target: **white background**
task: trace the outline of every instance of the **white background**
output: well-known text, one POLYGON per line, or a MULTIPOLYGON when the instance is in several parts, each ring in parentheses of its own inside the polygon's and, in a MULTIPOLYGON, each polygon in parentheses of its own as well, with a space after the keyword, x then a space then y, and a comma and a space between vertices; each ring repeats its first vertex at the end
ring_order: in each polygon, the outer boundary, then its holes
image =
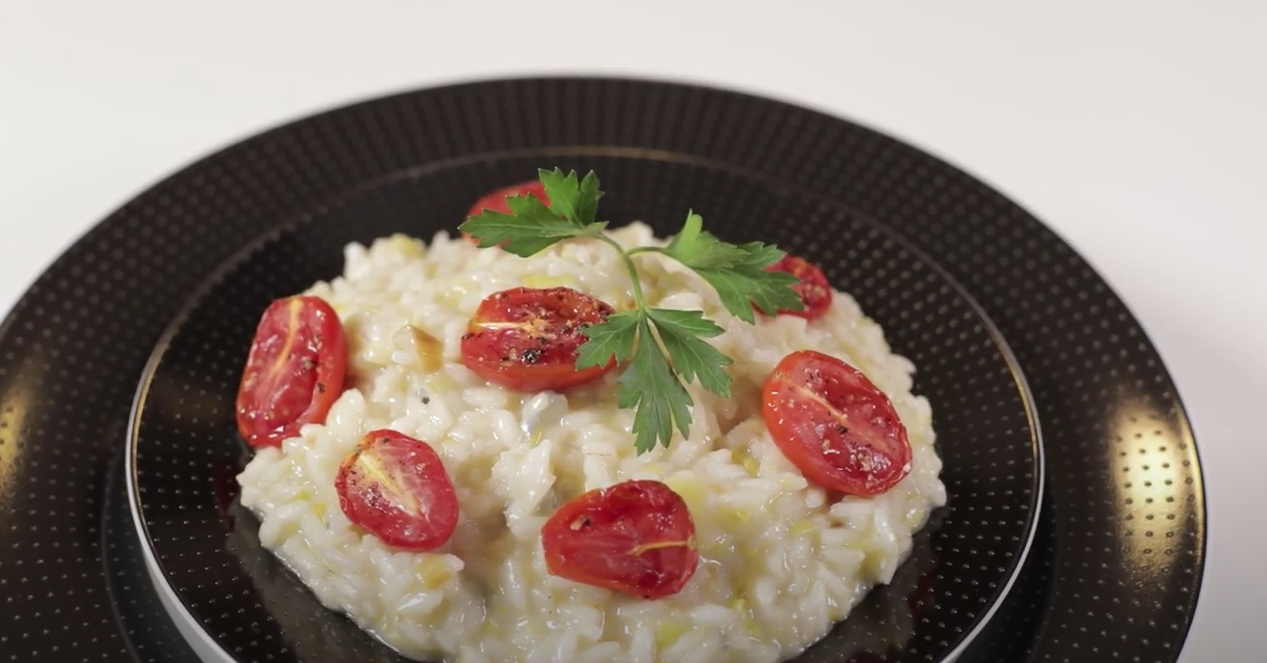
POLYGON ((1196 621, 1181 662, 1262 660, 1246 647, 1260 639, 1267 598, 1262 529, 1267 442, 1260 414, 1267 402, 1267 3, 1243 2, 960 2, 602 2, 251 2, 0 2, 0 309, 7 311, 39 272, 90 225, 164 175, 232 141, 320 109, 405 88, 493 75, 561 72, 637 74, 706 82, 774 95, 868 123, 950 160, 999 188, 1052 225, 1093 263, 1127 301, 1157 343, 1192 412, 1206 473, 1211 525, 1207 572, 1196 621))

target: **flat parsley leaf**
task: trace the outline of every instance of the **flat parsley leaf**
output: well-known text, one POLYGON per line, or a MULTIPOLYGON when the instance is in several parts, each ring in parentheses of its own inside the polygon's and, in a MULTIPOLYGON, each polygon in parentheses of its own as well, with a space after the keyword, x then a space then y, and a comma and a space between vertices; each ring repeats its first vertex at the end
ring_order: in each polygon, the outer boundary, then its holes
POLYGON ((588 340, 579 347, 577 361, 575 366, 578 371, 593 366, 605 365, 614 357, 617 362, 622 364, 627 361, 633 352, 638 336, 638 330, 645 317, 641 309, 617 313, 610 316, 602 323, 586 327, 582 332, 588 340))
POLYGON ((695 271, 715 288, 728 312, 751 324, 755 322, 754 305, 767 315, 775 315, 778 310, 802 310, 803 304, 800 295, 791 288, 800 280, 787 272, 769 271, 765 268, 783 259, 784 252, 776 247, 759 242, 737 245, 726 242, 702 229, 702 218, 691 211, 682 230, 661 252, 675 259, 695 271))
POLYGON ((734 361, 702 338, 719 336, 725 331, 714 322, 703 317, 702 311, 690 311, 650 308, 648 314, 655 326, 664 349, 668 352, 673 368, 687 384, 697 377, 704 388, 725 398, 729 398, 732 379, 724 369, 734 361))
POLYGON ((683 228, 664 249, 663 253, 693 269, 710 268, 724 268, 747 260, 750 254, 742 248, 720 240, 710 233, 702 230, 702 217, 692 211, 688 213, 687 220, 683 228))
POLYGON ((550 202, 549 209, 558 216, 580 225, 577 221, 576 204, 580 196, 579 182, 575 170, 566 175, 561 170, 557 168, 552 171, 541 169, 539 173, 539 179, 550 202))
POLYGON ((791 287, 800 281, 796 276, 782 271, 769 271, 765 268, 781 259, 785 253, 776 247, 758 242, 753 242, 738 246, 749 255, 743 260, 723 268, 712 267, 695 269, 717 292, 727 310, 740 319, 750 324, 755 322, 754 306, 767 315, 776 315, 779 310, 801 311, 804 305, 800 295, 791 287))
POLYGON ((579 226, 583 226, 593 223, 596 216, 598 202, 602 195, 597 177, 592 171, 579 181, 576 171, 571 171, 565 175, 561 169, 557 168, 552 171, 539 169, 539 178, 550 201, 549 210, 579 226))
POLYGON ((620 386, 617 396, 618 408, 636 408, 633 426, 636 450, 640 454, 652 450, 658 442, 669 447, 675 425, 684 437, 688 435, 691 422, 690 408, 694 402, 653 338, 649 318, 643 317, 638 326, 638 342, 631 361, 617 381, 620 386))
POLYGON ((504 250, 522 257, 531 256, 560 241, 573 238, 598 235, 606 227, 605 223, 580 224, 560 217, 534 196, 515 195, 506 198, 510 214, 485 209, 478 215, 471 217, 458 228, 478 240, 480 249, 500 245, 504 250))
POLYGON ((603 194, 599 187, 599 180, 592 170, 581 180, 578 200, 574 206, 577 214, 576 220, 585 224, 590 224, 595 222, 598 204, 603 194))

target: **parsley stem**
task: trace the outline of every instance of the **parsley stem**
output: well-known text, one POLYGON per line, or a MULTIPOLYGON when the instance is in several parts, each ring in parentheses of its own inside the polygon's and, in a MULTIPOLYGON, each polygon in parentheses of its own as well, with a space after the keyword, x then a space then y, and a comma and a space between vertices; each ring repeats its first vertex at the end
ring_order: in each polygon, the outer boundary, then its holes
POLYGON ((633 294, 639 310, 645 310, 647 306, 641 286, 637 268, 631 256, 639 251, 639 248, 629 252, 617 242, 604 234, 600 234, 595 237, 605 242, 617 250, 621 256, 631 279, 633 294))

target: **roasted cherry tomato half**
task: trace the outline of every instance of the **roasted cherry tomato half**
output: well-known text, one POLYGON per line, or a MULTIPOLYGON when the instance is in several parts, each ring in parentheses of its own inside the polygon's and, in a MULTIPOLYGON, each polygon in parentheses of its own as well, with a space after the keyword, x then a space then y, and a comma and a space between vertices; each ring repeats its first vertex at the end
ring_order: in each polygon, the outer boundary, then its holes
POLYGON ((551 574, 577 582, 602 587, 648 599, 657 599, 680 592, 697 569, 698 557, 693 520, 683 499, 662 482, 637 479, 590 491, 563 504, 542 527, 542 540, 547 568, 551 574))
MULTIPOLYGON (((507 198, 514 195, 531 196, 535 197, 548 207, 550 204, 550 200, 545 191, 544 185, 538 180, 534 180, 504 187, 489 193, 474 203, 467 213, 467 218, 481 214, 485 209, 509 215, 511 212, 506 202, 507 198)), ((473 241, 469 233, 463 232, 464 236, 473 241)))
POLYGON ((888 398, 862 372, 838 359, 815 351, 801 350, 790 354, 781 360, 763 384, 763 419, 780 451, 810 480, 828 489, 853 495, 868 496, 885 492, 908 474, 911 468, 911 450, 906 429, 888 398))
POLYGON ((293 296, 275 301, 265 311, 257 327, 240 384, 236 402, 236 417, 239 431, 247 443, 254 447, 279 446, 283 440, 296 435, 303 424, 323 422, 332 404, 342 394, 348 358, 345 332, 338 316, 325 300, 312 296, 293 296))
POLYGON ((615 312, 611 306, 591 296, 566 287, 542 289, 518 287, 495 293, 484 299, 475 312, 461 341, 461 353, 464 366, 494 384, 521 391, 560 391, 597 379, 615 366, 614 360, 608 364, 576 370, 577 350, 588 339, 581 331, 586 327, 600 323, 615 312))
POLYGON ((819 267, 803 259, 789 254, 784 256, 781 260, 767 267, 767 271, 780 271, 789 273, 799 278, 800 282, 791 287, 801 296, 803 307, 802 311, 781 310, 777 313, 799 316, 811 320, 825 314, 832 302, 832 289, 825 275, 819 267))
POLYGON ((447 542, 456 528, 459 512, 455 489, 440 458, 429 444, 398 432, 384 429, 370 432, 360 442, 356 450, 342 462, 335 483, 341 509, 350 521, 378 538, 385 544, 407 551, 422 552, 433 550, 447 542))

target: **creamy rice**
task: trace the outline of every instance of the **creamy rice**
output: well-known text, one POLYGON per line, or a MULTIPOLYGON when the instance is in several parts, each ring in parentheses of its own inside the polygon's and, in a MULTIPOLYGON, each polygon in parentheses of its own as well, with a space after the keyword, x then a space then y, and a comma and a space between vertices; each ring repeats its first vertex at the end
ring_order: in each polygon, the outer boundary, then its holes
MULTIPOLYGON (((672 260, 651 253, 637 257, 644 291, 651 306, 701 310, 728 331, 708 341, 735 360, 733 398, 727 401, 693 384, 688 389, 696 403, 690 437, 637 456, 629 431, 634 411, 616 408, 616 372, 565 394, 523 394, 490 385, 463 367, 458 344, 472 313, 485 296, 514 286, 570 286, 621 308, 633 305, 627 276, 614 249, 593 241, 568 241, 527 259, 439 233, 428 244, 398 236, 346 248, 345 274, 307 291, 328 300, 344 322, 350 347, 349 388, 334 405, 324 425, 309 425, 279 448, 260 449, 239 477, 242 503, 261 519, 260 542, 283 560, 328 608, 341 612, 408 657, 421 660, 628 663, 656 661, 770 663, 790 658, 823 637, 876 583, 887 583, 910 551, 913 534, 945 500, 928 401, 911 393, 911 362, 891 353, 880 327, 866 317, 851 297, 838 291, 827 314, 811 323, 795 316, 760 317, 754 326, 732 317, 704 280, 672 260), (861 369, 890 399, 907 427, 913 455, 911 473, 882 496, 829 501, 825 491, 809 483, 772 443, 760 414, 760 384, 782 356, 807 347, 835 356, 861 369), (686 500, 696 525, 701 565, 681 593, 651 602, 548 575, 538 534, 555 507, 586 490, 644 477, 664 481, 686 500), (452 540, 430 553, 396 552, 350 523, 340 509, 334 484, 337 470, 365 432, 388 427, 426 441, 437 450, 456 487, 462 517, 452 540), (423 366, 409 324, 443 342, 443 363, 423 366)), ((626 246, 664 243, 637 222, 608 234, 626 246)))

